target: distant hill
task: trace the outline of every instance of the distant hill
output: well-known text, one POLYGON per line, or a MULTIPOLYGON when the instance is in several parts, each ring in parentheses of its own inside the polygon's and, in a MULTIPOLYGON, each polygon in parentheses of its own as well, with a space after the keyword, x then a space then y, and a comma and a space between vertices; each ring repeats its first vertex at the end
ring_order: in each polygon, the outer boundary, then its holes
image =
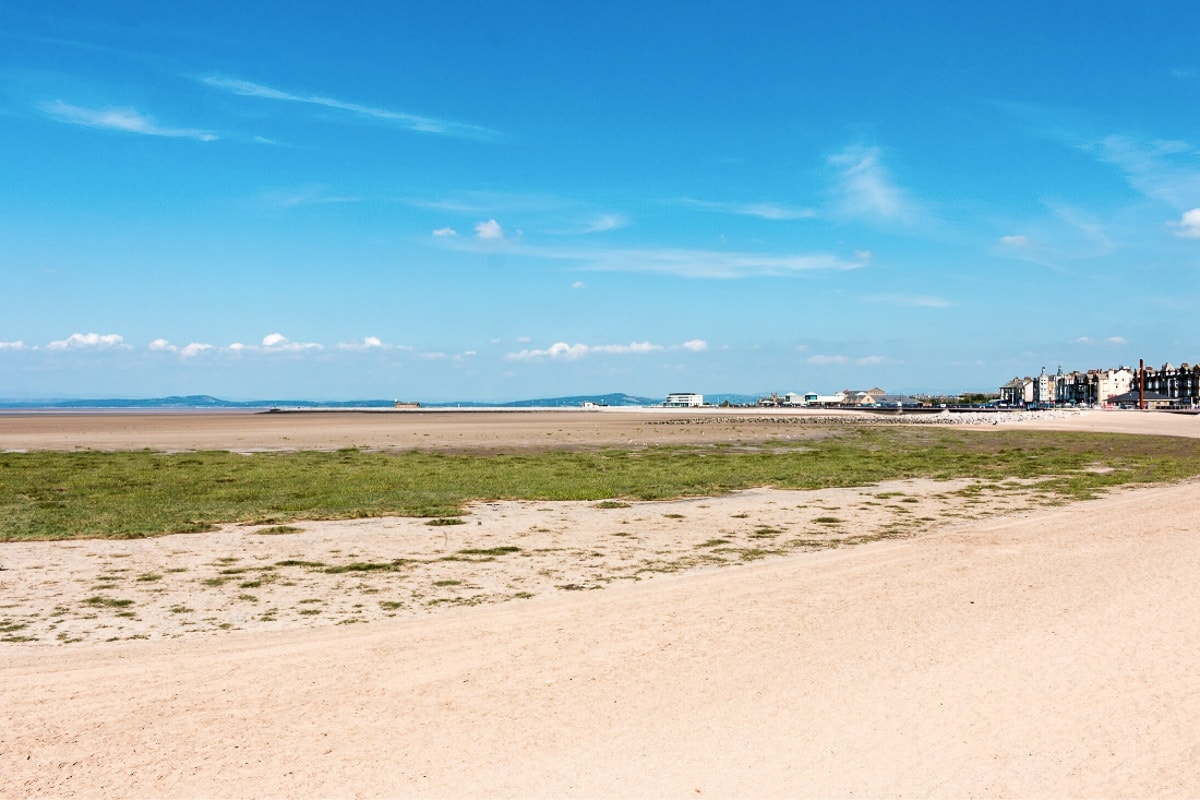
MULTIPOLYGON (((121 398, 91 399, 0 400, 0 408, 17 410, 24 409, 131 409, 159 410, 307 408, 391 408, 395 401, 378 399, 341 401, 276 400, 231 401, 207 395, 190 395, 137 399, 121 398)), ((586 402, 601 406, 635 406, 658 405, 664 398, 637 397, 621 393, 522 400, 500 403, 490 403, 473 401, 455 402, 421 403, 423 408, 475 408, 580 407, 586 402)))
POLYGON ((131 399, 127 398, 12 401, 0 401, 0 408, 17 409, 185 409, 248 409, 280 407, 319 408, 331 408, 391 407, 394 401, 376 400, 332 401, 274 400, 233 401, 206 395, 191 395, 156 398, 131 399))

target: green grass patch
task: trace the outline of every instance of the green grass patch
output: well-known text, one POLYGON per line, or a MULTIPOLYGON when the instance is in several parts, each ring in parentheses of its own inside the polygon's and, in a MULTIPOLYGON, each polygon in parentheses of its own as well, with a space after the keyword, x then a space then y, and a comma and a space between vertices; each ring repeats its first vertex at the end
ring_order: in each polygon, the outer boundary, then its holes
POLYGON ((92 596, 83 601, 86 605, 97 608, 124 608, 133 604, 134 600, 124 599, 116 599, 103 596, 92 596))
POLYGON ((599 502, 594 503, 592 507, 599 509, 621 509, 630 507, 630 503, 622 501, 610 500, 603 500, 599 502))
POLYGON ((384 571, 396 571, 402 569, 407 562, 403 558, 388 562, 354 562, 343 565, 328 567, 322 571, 328 574, 357 573, 384 571))
POLYGON ((276 525, 258 530, 253 532, 260 535, 284 535, 289 534, 302 533, 304 529, 302 528, 289 525, 276 525))
POLYGON ((513 553, 520 552, 520 548, 515 546, 498 546, 498 547, 483 549, 464 549, 457 551, 459 555, 472 556, 499 556, 513 553))
POLYGON ((991 492, 1008 488, 1007 481, 1023 481, 1055 503, 1086 498, 1115 486, 1175 481, 1200 476, 1200 450, 1190 438, 1039 431, 952 430, 915 426, 832 430, 824 439, 794 444, 775 442, 768 447, 663 446, 633 450, 611 449, 488 455, 429 453, 309 452, 237 454, 223 451, 171 454, 148 451, 0 453, 0 541, 88 538, 132 538, 215 529, 217 525, 358 518, 395 515, 458 520, 468 502, 496 500, 622 502, 718 495, 759 486, 798 489, 869 486, 896 479, 972 479, 991 492))

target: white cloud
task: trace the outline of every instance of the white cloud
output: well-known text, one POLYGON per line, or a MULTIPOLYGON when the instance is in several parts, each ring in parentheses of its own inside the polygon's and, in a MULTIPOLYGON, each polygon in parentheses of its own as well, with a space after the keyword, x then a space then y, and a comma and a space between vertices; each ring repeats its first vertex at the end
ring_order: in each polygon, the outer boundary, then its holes
POLYGON ((628 218, 623 215, 610 213, 608 214, 601 214, 586 224, 580 232, 585 234, 598 233, 619 229, 628 226, 629 222, 628 218))
POLYGON ((862 366, 874 366, 891 363, 890 359, 883 356, 873 355, 855 359, 855 364, 862 366))
POLYGON ((824 355, 816 354, 805 359, 806 363, 818 366, 837 365, 842 365, 848 363, 848 357, 841 355, 824 355))
POLYGON ((755 217, 775 221, 786 221, 815 218, 816 212, 810 208, 765 202, 751 203, 724 202, 699 200, 688 198, 682 198, 675 203, 681 205, 708 211, 755 217))
POLYGON ((285 190, 268 192, 261 195, 261 200, 265 206, 276 208, 287 208, 316 205, 357 203, 362 202, 362 198, 349 195, 330 194, 327 188, 322 186, 311 186, 285 190))
POLYGON ((23 341, 18 340, 16 341, 0 341, 0 350, 17 350, 24 349, 25 346, 23 341))
POLYGON ((208 350, 214 349, 212 345, 203 343, 190 343, 186 346, 180 347, 174 345, 164 338, 160 338, 151 342, 148 348, 153 351, 168 352, 174 353, 186 358, 192 357, 208 350))
POLYGON ((515 237, 505 233, 498 222, 491 219, 475 225, 476 239, 446 245, 458 249, 477 252, 487 247, 478 240, 503 240, 511 255, 574 263, 580 269, 604 271, 668 274, 691 278, 715 278, 730 279, 754 276, 781 276, 810 271, 842 271, 862 268, 871 258, 870 251, 854 250, 852 259, 821 252, 792 254, 663 248, 604 248, 573 245, 531 246, 521 241, 520 230, 515 237))
POLYGON ((1147 197, 1151 197, 1181 208, 1188 208, 1200 194, 1200 171, 1195 167, 1197 150, 1187 142, 1167 140, 1142 140, 1128 136, 1112 135, 1097 143, 1084 145, 1085 151, 1098 152, 1100 160, 1114 165, 1121 170, 1130 186, 1147 197))
POLYGON ((1183 213, 1177 226, 1175 235, 1182 238, 1200 238, 1200 208, 1195 208, 1183 213))
POLYGON ((528 349, 506 354, 505 359, 519 361, 539 361, 546 360, 575 361, 594 354, 603 355, 641 355, 671 350, 672 351, 683 349, 699 353, 707 348, 707 343, 697 339, 679 345, 663 346, 646 341, 627 344, 588 345, 582 343, 570 344, 563 342, 558 342, 545 349, 528 349))
POLYGON ((272 352, 296 352, 306 350, 318 350, 323 349, 322 345, 314 343, 309 343, 293 342, 283 335, 278 332, 266 335, 262 341, 262 347, 265 351, 272 352))
POLYGON ((474 227, 478 238, 482 240, 500 240, 504 238, 503 231, 499 223, 495 219, 490 219, 486 221, 477 223, 474 227))
POLYGON ((1122 345, 1126 343, 1126 341, 1123 337, 1117 336, 1112 336, 1105 339, 1105 342, 1109 344, 1122 345))
POLYGON ((61 122, 101 129, 155 136, 178 138, 188 138, 206 142, 215 141, 218 137, 210 132, 196 129, 174 128, 160 125, 152 118, 129 108, 88 109, 58 101, 41 103, 40 108, 51 117, 61 122))
POLYGON ((103 349, 117 347, 128 349, 128 346, 123 344, 123 337, 116 334, 108 334, 102 335, 94 333, 81 334, 76 332, 64 340, 52 341, 47 347, 52 350, 78 349, 82 348, 91 349, 103 349))
POLYGON ((1105 344, 1112 345, 1122 345, 1127 342, 1122 336, 1111 336, 1099 341, 1087 336, 1082 336, 1072 340, 1072 344, 1087 345, 1105 344))
POLYGON ((179 350, 180 355, 184 357, 190 357, 214 348, 211 344, 201 343, 190 343, 179 350))
POLYGON ((661 345, 655 345, 648 342, 634 343, 627 345, 601 345, 592 347, 591 352, 610 354, 639 354, 660 351, 664 349, 661 345))
POLYGON ((1103 225, 1087 210, 1060 204, 1045 203, 1053 215, 1053 220, 1042 224, 1036 236, 1024 234, 1011 234, 999 238, 993 250, 994 255, 1017 258, 1046 267, 1057 272, 1063 272, 1067 264, 1081 259, 1098 257, 1112 252, 1116 248, 1103 225))
POLYGON ((395 124, 412 131, 478 139, 492 139, 498 136, 497 132, 479 126, 425 117, 357 103, 349 102, 326 96, 294 93, 240 79, 217 76, 208 76, 201 79, 203 83, 213 88, 241 96, 311 105, 343 111, 352 114, 395 124))
POLYGON ((1000 243, 1007 247, 1022 249, 1030 247, 1033 244, 1028 236, 1019 235, 1007 235, 1000 238, 1000 243))
POLYGON ((581 289, 586 288, 586 283, 582 281, 576 281, 572 283, 572 288, 577 290, 581 289))
POLYGON ((436 237, 450 237, 457 236, 457 233, 452 227, 446 226, 435 230, 431 233, 436 237))
MULTIPOLYGON (((380 349, 393 349, 394 346, 389 345, 385 345, 379 337, 371 336, 366 336, 360 341, 356 342, 340 343, 336 346, 338 350, 349 351, 362 351, 380 349)), ((398 347, 394 349, 412 349, 405 347, 398 347)))
POLYGON ((506 354, 506 358, 510 360, 540 360, 548 358, 558 360, 575 360, 586 355, 590 348, 584 344, 569 345, 559 341, 546 349, 528 349, 513 353, 506 354))
POLYGON ((828 158, 828 163, 839 170, 835 189, 841 212, 852 216, 912 223, 925 214, 919 205, 909 198, 904 190, 894 184, 888 170, 881 164, 881 152, 879 148, 853 145, 828 158))
POLYGON ((953 304, 941 297, 926 295, 882 294, 869 296, 864 299, 870 302, 901 306, 910 306, 932 308, 949 308, 953 304))
POLYGON ((793 255, 678 249, 574 249, 522 248, 521 252, 528 255, 556 260, 575 261, 592 270, 668 274, 690 278, 715 278, 728 279, 766 275, 779 276, 809 271, 858 269, 865 264, 861 261, 851 261, 823 253, 793 255))

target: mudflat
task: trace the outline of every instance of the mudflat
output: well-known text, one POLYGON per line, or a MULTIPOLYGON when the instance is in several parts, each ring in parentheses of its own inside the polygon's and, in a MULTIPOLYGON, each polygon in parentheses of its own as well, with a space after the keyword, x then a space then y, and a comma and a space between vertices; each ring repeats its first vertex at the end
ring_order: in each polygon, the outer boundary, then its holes
MULTIPOLYGON (((485 451, 668 444, 674 443, 759 441, 780 434, 780 425, 769 423, 782 415, 742 412, 647 410, 614 408, 597 411, 566 409, 559 411, 490 410, 470 411, 413 410, 379 411, 131 413, 124 412, 47 414, 43 413, 0 414, 0 450, 103 450, 148 449, 169 451, 214 449, 247 452, 299 450, 330 450, 352 447, 374 450, 485 451)), ((791 425, 783 433, 799 432, 799 426, 791 425)))
MULTIPOLYGON (((942 483, 907 481, 861 488, 802 492, 763 490, 667 503, 494 503, 471 507, 467 524, 435 530, 401 518, 296 524, 293 532, 235 529, 141 540, 11 543, 0 546, 1 618, 22 626, 0 650, 0 795, 115 797, 276 796, 820 796, 1191 796, 1200 781, 1200 638, 1194 624, 1200 617, 1200 488, 1194 483, 1129 489, 1062 507, 1046 507, 1016 491, 964 504, 942 483), (779 546, 787 530, 824 525, 847 543, 758 558, 753 544, 779 546), (914 520, 908 536, 849 546, 897 507, 914 520), (402 560, 404 569, 357 571, 337 567, 402 560), (736 554, 719 566, 698 556, 722 548, 736 554)), ((60 447, 189 449, 406 448, 418 437, 445 449, 576 446, 701 440, 758 441, 820 430, 759 417, 683 418, 621 412, 512 415, 493 418, 458 415, 188 415, 188 419, 97 419, 0 418, 0 449, 31 449, 57 435, 60 447)), ((1196 437, 1200 419, 1176 415, 1100 411, 1012 424, 1196 437)))

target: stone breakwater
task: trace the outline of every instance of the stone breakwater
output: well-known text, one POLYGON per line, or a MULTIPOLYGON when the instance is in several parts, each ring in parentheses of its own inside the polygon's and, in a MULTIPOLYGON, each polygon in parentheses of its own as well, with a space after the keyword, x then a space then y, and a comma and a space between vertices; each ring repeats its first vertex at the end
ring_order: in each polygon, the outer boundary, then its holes
POLYGON ((649 421, 648 425, 694 425, 717 424, 753 425, 840 426, 868 425, 872 426, 887 425, 949 425, 996 426, 1011 423, 1038 420, 1060 419, 1078 416, 1081 412, 1073 410, 1046 410, 1042 411, 982 412, 932 412, 835 414, 762 415, 677 417, 669 419, 649 421))

